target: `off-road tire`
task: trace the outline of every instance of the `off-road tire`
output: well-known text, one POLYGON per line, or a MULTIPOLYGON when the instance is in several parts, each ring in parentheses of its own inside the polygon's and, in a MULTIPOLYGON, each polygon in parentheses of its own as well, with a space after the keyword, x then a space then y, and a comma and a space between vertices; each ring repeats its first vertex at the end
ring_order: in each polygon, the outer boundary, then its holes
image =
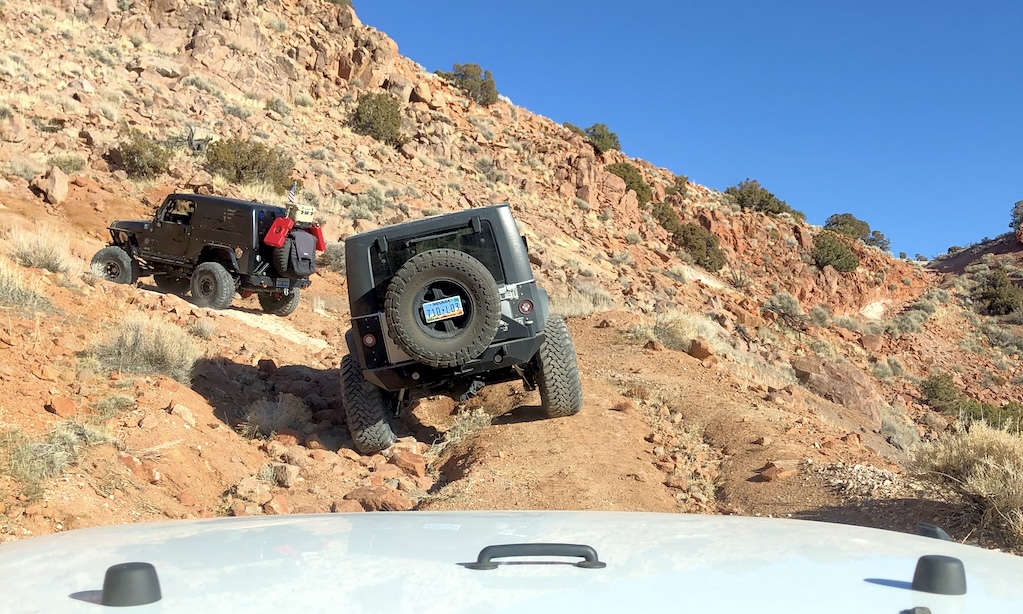
POLYGON ((390 336, 406 353, 420 363, 433 367, 450 367, 463 364, 481 355, 495 338, 500 322, 501 299, 493 276, 481 262, 467 253, 449 249, 435 249, 418 254, 406 261, 394 275, 385 294, 384 313, 390 336), (422 309, 423 302, 454 296, 462 296, 464 315, 432 323, 427 323, 422 309))
POLYGON ((93 257, 90 264, 90 268, 93 274, 112 282, 126 284, 134 284, 138 279, 141 272, 139 263, 121 247, 115 245, 102 248, 93 257))
POLYGON ((198 265, 193 272, 191 280, 191 293, 193 302, 196 306, 217 309, 223 309, 229 306, 233 299, 235 291, 235 280, 223 265, 216 262, 205 262, 198 265))
POLYGON ((167 273, 156 273, 153 277, 155 285, 163 292, 178 295, 182 295, 188 292, 190 288, 190 279, 186 277, 179 277, 175 275, 167 273))
POLYGON ((297 308, 300 302, 300 290, 296 288, 291 290, 287 296, 282 293, 258 293, 258 300, 261 307, 265 312, 282 317, 292 314, 297 308))
POLYGON ((272 249, 272 263, 279 277, 289 277, 289 261, 290 257, 291 241, 285 241, 284 246, 272 249))
POLYGON ((562 417, 576 414, 582 409, 583 403, 581 384, 579 377, 576 356, 568 328, 560 316, 550 315, 545 330, 545 339, 534 358, 537 386, 540 391, 542 408, 549 417, 562 417))
POLYGON ((361 368, 357 361, 347 354, 342 358, 341 371, 342 396, 347 424, 356 448, 360 453, 371 454, 385 449, 395 442, 396 438, 390 423, 384 394, 382 390, 364 378, 361 368))

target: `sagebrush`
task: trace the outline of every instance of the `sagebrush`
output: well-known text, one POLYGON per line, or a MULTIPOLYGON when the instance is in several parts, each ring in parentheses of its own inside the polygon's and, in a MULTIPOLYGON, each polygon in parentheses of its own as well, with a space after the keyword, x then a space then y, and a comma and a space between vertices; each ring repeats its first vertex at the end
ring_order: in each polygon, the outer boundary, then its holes
POLYGON ((187 332, 173 324, 148 317, 144 314, 138 313, 125 317, 105 341, 95 346, 91 354, 105 370, 129 373, 142 373, 163 374, 182 382, 188 382, 194 365, 200 354, 187 332))

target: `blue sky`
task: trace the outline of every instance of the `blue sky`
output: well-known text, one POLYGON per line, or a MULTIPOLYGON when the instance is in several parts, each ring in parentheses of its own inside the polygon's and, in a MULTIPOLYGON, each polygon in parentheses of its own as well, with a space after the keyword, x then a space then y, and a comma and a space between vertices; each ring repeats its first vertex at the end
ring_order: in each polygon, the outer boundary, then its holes
POLYGON ((360 20, 391 35, 403 53, 430 70, 450 70, 453 63, 475 63, 492 71, 499 91, 532 112, 585 128, 599 121, 619 135, 623 151, 721 191, 749 176, 820 225, 833 213, 849 212, 889 237, 893 251, 930 256, 1007 232, 1013 202, 1023 199, 1023 1, 732 0, 603 2, 571 0, 541 2, 391 1, 354 0, 360 20))

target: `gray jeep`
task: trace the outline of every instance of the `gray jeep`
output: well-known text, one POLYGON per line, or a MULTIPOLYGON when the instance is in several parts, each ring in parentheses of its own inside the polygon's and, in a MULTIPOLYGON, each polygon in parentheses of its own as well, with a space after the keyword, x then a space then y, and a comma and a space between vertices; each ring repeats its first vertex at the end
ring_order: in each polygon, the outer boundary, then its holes
POLYGON ((377 452, 395 441, 391 420, 400 407, 422 397, 441 394, 465 401, 488 384, 521 380, 528 391, 539 387, 543 410, 551 417, 571 416, 582 408, 582 395, 574 348, 564 320, 549 313, 548 294, 534 282, 525 239, 521 236, 507 204, 467 210, 386 227, 351 236, 345 242, 351 323, 346 339, 349 352, 341 364, 342 391, 348 427, 357 448, 364 453, 377 452))
MULTIPOLYGON (((198 194, 170 194, 160 205, 151 220, 113 222, 109 227, 112 242, 92 257, 91 268, 96 275, 118 283, 134 283, 141 277, 151 275, 156 286, 166 292, 181 294, 191 290, 193 304, 222 310, 230 305, 237 290, 243 297, 257 294, 260 305, 267 312, 282 316, 293 313, 300 302, 300 289, 310 285, 309 277, 315 266, 315 250, 310 248, 307 235, 301 237, 302 246, 290 239, 277 249, 262 242, 277 219, 289 216, 289 210, 266 204, 198 194)), ((294 229, 310 226, 311 211, 295 212, 290 216, 301 220, 294 229)))

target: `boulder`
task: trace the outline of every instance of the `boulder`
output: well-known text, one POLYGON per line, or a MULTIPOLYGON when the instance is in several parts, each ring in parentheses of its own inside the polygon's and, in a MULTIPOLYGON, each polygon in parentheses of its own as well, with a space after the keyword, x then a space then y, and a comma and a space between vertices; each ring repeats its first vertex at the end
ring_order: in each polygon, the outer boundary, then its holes
POLYGON ((881 427, 881 410, 888 405, 884 398, 875 387, 870 377, 851 364, 826 360, 816 356, 805 356, 794 359, 791 363, 797 378, 802 385, 823 398, 848 408, 866 417, 876 430, 881 427))
POLYGON ((388 486, 381 485, 377 486, 364 486, 345 495, 344 499, 357 501, 365 511, 406 511, 414 507, 414 502, 402 492, 388 486))
POLYGON ((38 176, 32 181, 31 186, 41 192, 47 203, 54 204, 60 204, 67 198, 69 186, 68 183, 68 176, 59 168, 53 165, 45 174, 38 176))

